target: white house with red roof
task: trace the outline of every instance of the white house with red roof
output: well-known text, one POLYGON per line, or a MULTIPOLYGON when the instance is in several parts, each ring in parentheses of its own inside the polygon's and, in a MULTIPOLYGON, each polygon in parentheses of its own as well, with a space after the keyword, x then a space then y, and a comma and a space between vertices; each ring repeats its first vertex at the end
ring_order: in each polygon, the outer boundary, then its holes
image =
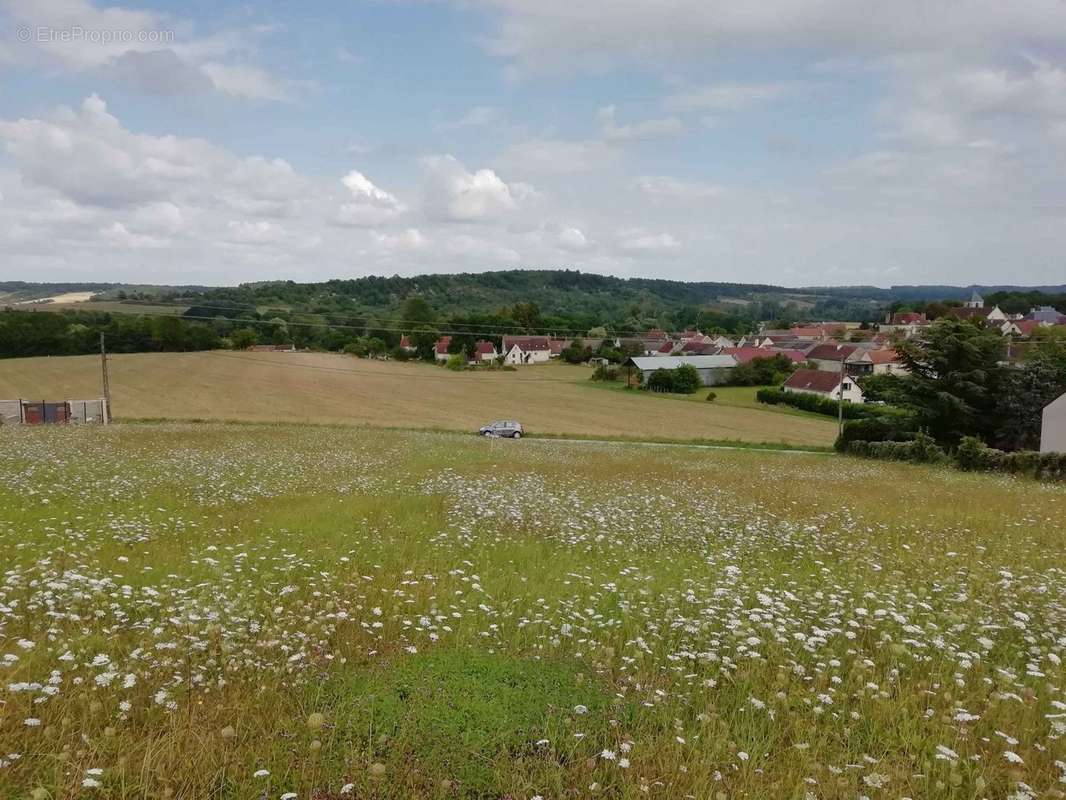
POLYGON ((437 340, 434 347, 434 356, 436 361, 447 361, 450 355, 448 351, 452 338, 450 335, 444 335, 437 340))
POLYGON ((499 354, 493 341, 479 340, 475 343, 474 361, 479 362, 486 362, 495 360, 499 354))
POLYGON ((784 392, 813 394, 837 400, 842 396, 844 400, 856 403, 863 403, 864 399, 862 391, 851 376, 845 375, 842 380, 839 372, 835 373, 825 370, 798 369, 785 381, 783 388, 784 392))
POLYGON ((502 350, 505 364, 514 365, 519 365, 548 362, 552 356, 552 343, 550 338, 546 336, 504 336, 502 340, 502 350))

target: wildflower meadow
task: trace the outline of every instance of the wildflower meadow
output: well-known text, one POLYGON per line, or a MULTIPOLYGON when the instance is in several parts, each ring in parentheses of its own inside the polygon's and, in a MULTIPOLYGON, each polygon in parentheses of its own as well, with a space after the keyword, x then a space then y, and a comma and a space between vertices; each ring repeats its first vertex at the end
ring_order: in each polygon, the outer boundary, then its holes
POLYGON ((538 440, 485 440, 457 434, 249 424, 136 424, 102 428, 0 429, 0 798, 515 798, 1007 798, 1066 797, 1066 486, 817 454, 713 450, 538 440))

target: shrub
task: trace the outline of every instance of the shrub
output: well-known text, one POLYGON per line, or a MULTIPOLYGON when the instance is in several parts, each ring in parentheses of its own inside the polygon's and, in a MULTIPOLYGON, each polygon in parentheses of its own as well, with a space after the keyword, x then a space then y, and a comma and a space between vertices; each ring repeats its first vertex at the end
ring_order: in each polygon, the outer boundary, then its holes
POLYGON ((467 364, 467 359, 465 354, 457 353, 449 356, 445 364, 446 368, 453 371, 461 371, 465 369, 467 364))
POLYGON ((849 442, 858 441, 874 442, 881 441, 908 441, 914 439, 914 428, 912 419, 904 417, 899 418, 885 415, 849 420, 844 423, 843 430, 833 447, 840 452, 847 451, 849 442))
POLYGON ((705 400, 709 402, 712 402, 716 400, 717 396, 716 392, 711 391, 706 395, 705 400))
POLYGON ((650 391, 659 392, 670 392, 674 391, 674 383, 672 371, 664 369, 657 369, 647 378, 646 385, 650 391))
POLYGON ((673 391, 677 393, 688 394, 693 394, 699 390, 702 385, 702 381, 698 371, 695 367, 690 364, 683 364, 673 371, 673 391))
POLYGON ((357 339, 350 342, 345 345, 343 351, 346 354, 364 358, 368 355, 368 349, 365 342, 357 339))
POLYGON ((614 381, 618 379, 619 375, 619 371, 617 367, 601 364, 594 370, 590 379, 594 381, 614 381))

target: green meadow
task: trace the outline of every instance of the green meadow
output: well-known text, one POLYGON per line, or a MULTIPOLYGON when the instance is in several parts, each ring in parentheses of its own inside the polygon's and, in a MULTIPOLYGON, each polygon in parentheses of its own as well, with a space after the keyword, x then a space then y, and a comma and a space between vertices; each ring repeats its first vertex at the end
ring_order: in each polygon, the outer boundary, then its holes
POLYGON ((819 454, 705 450, 540 439, 488 440, 461 434, 292 425, 169 424, 0 429, 0 798, 516 798, 1013 798, 1066 797, 1066 486, 819 454))

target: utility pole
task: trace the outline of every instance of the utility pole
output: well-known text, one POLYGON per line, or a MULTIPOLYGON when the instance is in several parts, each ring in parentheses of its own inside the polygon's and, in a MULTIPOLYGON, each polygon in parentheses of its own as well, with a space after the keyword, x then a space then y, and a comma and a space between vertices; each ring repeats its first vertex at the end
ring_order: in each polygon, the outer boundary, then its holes
POLYGON ((846 373, 846 357, 841 353, 840 382, 838 388, 838 439, 842 436, 843 430, 843 385, 846 373))
POLYGON ((102 384, 104 399, 103 421, 107 425, 111 420, 111 400, 109 384, 109 376, 106 351, 105 335, 102 331, 100 334, 100 345, 102 376, 102 384))

